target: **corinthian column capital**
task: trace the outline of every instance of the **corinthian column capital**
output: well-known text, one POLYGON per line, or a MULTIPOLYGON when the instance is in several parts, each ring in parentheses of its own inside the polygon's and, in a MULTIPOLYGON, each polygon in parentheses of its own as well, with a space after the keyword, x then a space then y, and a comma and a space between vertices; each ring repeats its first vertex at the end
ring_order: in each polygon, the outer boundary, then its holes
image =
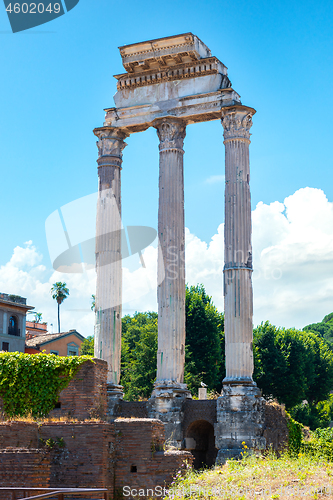
POLYGON ((159 148, 160 152, 168 150, 178 150, 183 152, 183 147, 184 139, 186 135, 186 125, 184 121, 180 119, 167 117, 169 118, 154 119, 153 126, 157 129, 157 133, 160 141, 159 148))
POLYGON ((94 129, 94 134, 100 139, 95 143, 97 144, 99 157, 97 161, 102 164, 104 164, 103 157, 113 157, 114 161, 113 163, 117 164, 120 168, 122 157, 122 151, 128 145, 123 141, 129 135, 120 129, 112 127, 102 127, 94 129))
POLYGON ((233 107, 222 109, 222 124, 224 128, 224 136, 225 142, 231 140, 243 140, 250 141, 250 129, 252 125, 252 117, 256 111, 252 108, 247 107, 243 106, 233 106, 233 107))

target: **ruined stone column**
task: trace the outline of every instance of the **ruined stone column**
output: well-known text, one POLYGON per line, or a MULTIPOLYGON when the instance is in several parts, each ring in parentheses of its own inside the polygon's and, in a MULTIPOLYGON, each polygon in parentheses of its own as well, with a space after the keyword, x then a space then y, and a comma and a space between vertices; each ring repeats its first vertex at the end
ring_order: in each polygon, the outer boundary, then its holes
POLYGON ((159 195, 158 232, 160 247, 158 259, 158 332, 157 375, 154 394, 164 390, 182 390, 186 388, 183 383, 185 356, 185 234, 184 212, 183 143, 186 132, 186 127, 184 121, 174 118, 163 118, 154 122, 160 140, 159 149, 159 195), (165 279, 160 279, 165 273, 165 279))
POLYGON ((261 438, 263 418, 263 402, 260 392, 252 378, 253 370, 253 354, 252 350, 253 332, 252 252, 251 237, 251 213, 249 157, 250 131, 255 110, 241 105, 222 109, 222 124, 224 128, 225 162, 225 246, 224 286, 225 320, 226 376, 223 382, 223 391, 217 405, 217 418, 218 422, 215 426, 216 446, 219 450, 218 461, 222 462, 227 458, 240 455, 243 441, 251 449, 261 447, 265 444, 261 438))
POLYGON ((99 154, 97 162, 98 166, 99 186, 97 208, 96 237, 96 266, 97 278, 95 308, 96 314, 94 355, 108 362, 108 374, 107 378, 109 399, 122 397, 122 388, 119 384, 120 376, 121 341, 122 291, 122 282, 121 237, 122 230, 121 213, 121 176, 122 152, 126 144, 124 140, 127 136, 123 131, 113 127, 102 127, 94 130, 95 135, 100 139, 97 143, 99 154))
POLYGON ((252 108, 239 107, 230 112, 225 112, 222 122, 224 128, 225 160, 225 226, 224 230, 225 244, 224 289, 225 311, 226 377, 222 384, 233 383, 252 384, 253 362, 252 344, 253 336, 253 312, 251 221, 251 202, 249 180, 250 180, 249 161, 250 128, 252 124, 252 116, 255 112, 252 108))
POLYGON ((166 437, 173 442, 175 446, 180 446, 181 436, 181 415, 184 398, 191 397, 184 381, 185 347, 185 236, 184 213, 183 144, 186 133, 186 124, 180 119, 167 117, 155 120, 153 124, 160 140, 159 149, 159 200, 158 223, 159 248, 158 261, 158 335, 157 376, 152 395, 154 401, 151 416, 162 419, 165 424, 166 437))

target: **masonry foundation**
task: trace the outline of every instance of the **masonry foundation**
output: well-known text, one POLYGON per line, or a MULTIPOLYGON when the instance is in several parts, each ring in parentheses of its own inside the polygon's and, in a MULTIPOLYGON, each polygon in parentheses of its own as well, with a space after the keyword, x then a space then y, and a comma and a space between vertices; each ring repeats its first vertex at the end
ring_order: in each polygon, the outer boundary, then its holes
POLYGON ((261 395, 260 391, 254 383, 247 385, 236 385, 224 384, 222 396, 217 401, 217 422, 214 427, 215 429, 215 441, 218 452, 216 462, 218 464, 224 464, 227 459, 236 458, 241 458, 241 454, 246 448, 250 451, 265 449, 266 441, 263 437, 265 418, 265 402, 261 395))

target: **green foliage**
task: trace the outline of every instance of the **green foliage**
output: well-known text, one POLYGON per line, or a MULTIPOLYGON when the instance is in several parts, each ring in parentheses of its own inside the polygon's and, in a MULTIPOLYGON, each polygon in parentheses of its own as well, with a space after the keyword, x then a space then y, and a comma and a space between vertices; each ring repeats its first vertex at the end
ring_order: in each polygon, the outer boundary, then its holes
POLYGON ((67 287, 66 288, 66 283, 58 282, 56 282, 51 288, 51 290, 52 298, 56 300, 59 305, 66 299, 69 294, 69 291, 67 287))
POLYGON ((19 416, 27 416, 31 415, 33 418, 44 417, 53 409, 58 399, 58 395, 68 384, 83 363, 91 358, 87 356, 77 357, 62 357, 43 353, 37 355, 33 355, 15 352, 0 352, 0 395, 3 400, 5 414, 10 417, 19 416))
POLYGON ((288 447, 289 453, 292 455, 296 455, 299 453, 301 446, 303 437, 302 432, 303 426, 292 418, 291 415, 286 412, 287 418, 287 423, 289 432, 288 447))
POLYGON ((34 312, 35 317, 34 321, 36 322, 34 323, 40 323, 42 319, 42 313, 34 312))
POLYGON ((122 320, 122 343, 121 366, 121 383, 124 387, 125 399, 130 400, 135 400, 149 398, 153 389, 153 385, 156 378, 157 338, 157 321, 158 315, 154 312, 149 312, 145 313, 135 313, 133 317, 127 315, 122 320))
POLYGON ((324 400, 317 403, 309 403, 306 401, 299 404, 290 409, 290 413, 293 418, 313 430, 319 428, 324 428, 328 426, 333 419, 333 395, 330 394, 328 399, 324 400))
POLYGON ((277 398, 280 403, 284 403, 288 409, 300 404, 303 400, 307 400, 312 405, 327 399, 333 384, 333 355, 323 340, 317 335, 313 333, 291 329, 277 328, 267 322, 257 327, 254 331, 254 358, 255 364, 254 379, 262 390, 264 396, 277 398))
POLYGON ((318 458, 333 461, 333 428, 319 428, 312 432, 310 440, 302 443, 300 450, 302 453, 318 458))
POLYGON ((89 336, 82 342, 80 350, 80 355, 83 355, 94 356, 94 336, 89 336))
MULTIPOLYGON (((202 285, 186 288, 186 334, 185 357, 185 373, 184 380, 193 394, 197 394, 201 380, 207 384, 209 390, 214 391, 220 389, 222 379, 224 375, 224 315, 218 312, 202 285)), ((150 397, 156 377, 156 369, 158 326, 158 315, 154 312, 137 313, 132 317, 128 315, 122 319, 122 346, 121 369, 121 383, 124 387, 126 399, 130 400, 145 399, 150 397)))
POLYGON ((323 321, 318 323, 311 324, 304 327, 303 330, 309 332, 313 332, 317 334, 323 338, 329 345, 333 351, 333 312, 324 317, 323 321))
POLYGON ((185 358, 185 373, 184 380, 192 394, 197 394, 201 381, 208 385, 208 390, 215 390, 220 389, 222 379, 224 375, 224 318, 223 314, 219 312, 213 304, 211 297, 207 295, 203 285, 186 287, 186 335, 185 358))

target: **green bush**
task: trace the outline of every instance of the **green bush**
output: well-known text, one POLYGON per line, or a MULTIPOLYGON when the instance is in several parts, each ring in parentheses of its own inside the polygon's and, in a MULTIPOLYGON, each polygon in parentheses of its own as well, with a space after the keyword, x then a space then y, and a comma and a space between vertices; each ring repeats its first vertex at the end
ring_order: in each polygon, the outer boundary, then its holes
POLYGON ((333 461, 333 428, 319 428, 312 432, 310 440, 307 442, 302 442, 300 449, 302 453, 318 458, 333 461))
POLYGON ((75 375, 83 363, 93 358, 86 356, 63 357, 50 354, 28 354, 16 352, 0 352, 0 395, 3 400, 5 414, 9 417, 20 416, 32 416, 33 418, 44 417, 53 409, 58 399, 59 393, 68 385, 70 381, 75 375))
POLYGON ((303 436, 302 432, 303 426, 298 422, 292 418, 290 414, 286 412, 287 418, 288 416, 287 422, 289 433, 288 447, 290 455, 296 455, 299 453, 302 443, 303 436))
POLYGON ((313 430, 319 428, 324 428, 328 426, 333 419, 333 395, 329 395, 328 399, 321 401, 316 404, 306 402, 296 405, 292 408, 289 411, 292 417, 299 422, 313 430))

